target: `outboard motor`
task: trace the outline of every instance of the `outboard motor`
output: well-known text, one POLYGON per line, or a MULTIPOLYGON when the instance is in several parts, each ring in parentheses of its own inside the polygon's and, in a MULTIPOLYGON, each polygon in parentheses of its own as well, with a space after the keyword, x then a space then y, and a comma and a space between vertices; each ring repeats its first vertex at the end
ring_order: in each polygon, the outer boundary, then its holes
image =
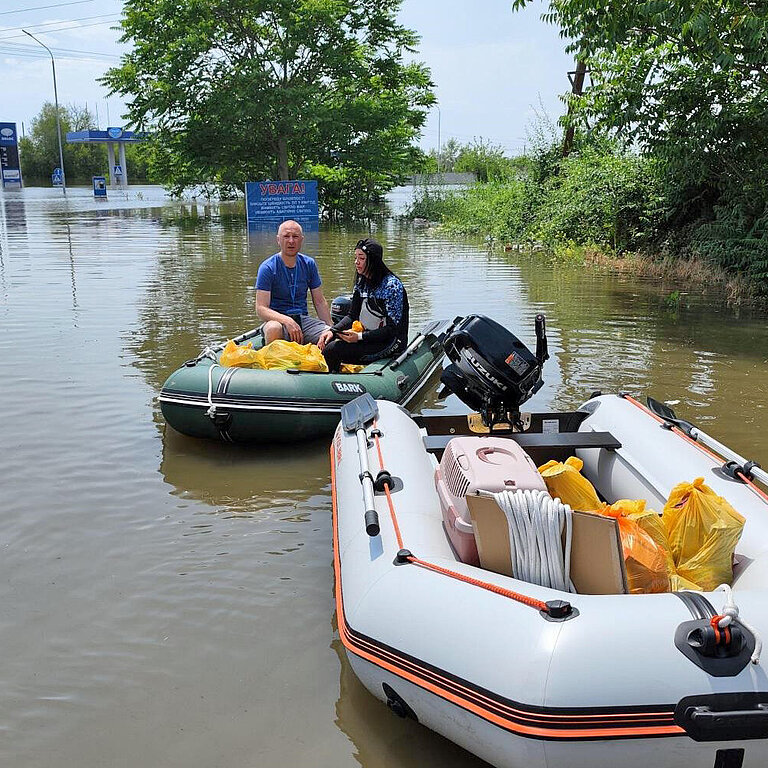
POLYGON ((331 317, 334 324, 350 313, 352 299, 351 295, 343 295, 334 298, 331 303, 331 317))
POLYGON ((544 362, 548 359, 548 355, 544 314, 538 314, 535 321, 537 344, 535 355, 515 336, 498 323, 482 315, 468 315, 458 324, 443 342, 445 352, 451 363, 442 373, 441 380, 445 388, 456 394, 464 403, 481 414, 484 424, 492 430, 494 424, 505 423, 521 427, 520 406, 542 387, 543 381, 541 375, 544 362))

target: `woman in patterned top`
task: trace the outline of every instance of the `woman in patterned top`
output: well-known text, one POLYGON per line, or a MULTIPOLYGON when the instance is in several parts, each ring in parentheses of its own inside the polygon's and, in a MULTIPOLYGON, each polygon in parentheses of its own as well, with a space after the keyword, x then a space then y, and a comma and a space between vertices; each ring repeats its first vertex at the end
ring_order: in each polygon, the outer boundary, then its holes
POLYGON ((384 264, 382 246, 374 240, 367 238, 358 241, 355 250, 355 281, 350 313, 321 335, 318 344, 324 355, 331 372, 338 371, 341 363, 364 364, 399 353, 407 346, 409 309, 407 294, 401 280, 384 264), (363 331, 352 330, 353 321, 360 321, 363 331))

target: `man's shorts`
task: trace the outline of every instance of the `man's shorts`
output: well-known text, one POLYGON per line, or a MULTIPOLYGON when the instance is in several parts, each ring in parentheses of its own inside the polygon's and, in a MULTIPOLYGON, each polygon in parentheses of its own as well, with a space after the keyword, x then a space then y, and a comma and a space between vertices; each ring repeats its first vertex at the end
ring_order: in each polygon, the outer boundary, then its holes
MULTIPOLYGON (((303 343, 306 344, 308 343, 317 344, 320 336, 329 326, 317 318, 307 315, 295 316, 293 319, 300 323, 303 336, 303 343)), ((283 325, 283 338, 290 341, 290 336, 283 325)))

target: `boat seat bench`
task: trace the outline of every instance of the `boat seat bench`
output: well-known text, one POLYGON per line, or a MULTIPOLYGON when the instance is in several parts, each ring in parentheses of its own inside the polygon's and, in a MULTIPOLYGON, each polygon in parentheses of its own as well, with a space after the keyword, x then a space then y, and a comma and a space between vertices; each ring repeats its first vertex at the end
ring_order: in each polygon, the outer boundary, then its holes
MULTIPOLYGON (((552 433, 510 433, 495 435, 513 440, 528 452, 535 461, 543 461, 553 458, 557 458, 563 454, 570 455, 575 448, 601 448, 611 450, 621 448, 621 443, 609 432, 594 432, 552 433)), ((424 436, 423 440, 425 447, 428 452, 440 457, 449 441, 457 435, 430 435, 424 436)))

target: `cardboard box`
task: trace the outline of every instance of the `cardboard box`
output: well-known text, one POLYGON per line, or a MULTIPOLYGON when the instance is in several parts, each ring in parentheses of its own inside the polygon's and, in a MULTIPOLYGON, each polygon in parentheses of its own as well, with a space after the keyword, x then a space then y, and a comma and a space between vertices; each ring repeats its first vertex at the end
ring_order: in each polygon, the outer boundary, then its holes
MULTIPOLYGON (((623 594, 628 592, 626 572, 617 519, 588 512, 573 511, 573 523, 571 553, 570 575, 577 592, 581 594, 623 594)), ((513 577, 510 553, 509 531, 506 516, 493 498, 471 495, 466 497, 473 525, 481 567, 513 577)))

